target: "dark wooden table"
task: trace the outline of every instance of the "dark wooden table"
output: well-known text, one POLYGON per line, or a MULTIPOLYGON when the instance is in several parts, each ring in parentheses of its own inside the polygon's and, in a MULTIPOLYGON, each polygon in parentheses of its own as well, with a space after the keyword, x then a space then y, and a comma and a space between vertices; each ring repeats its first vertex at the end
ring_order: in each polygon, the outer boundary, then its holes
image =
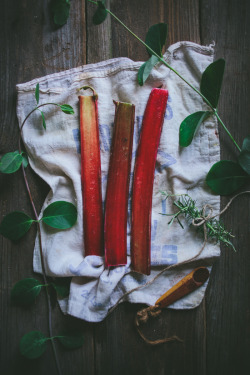
MULTIPOLYGON (((58 332, 65 325, 83 329, 85 333, 85 343, 83 348, 69 352, 57 346, 63 375, 109 375, 174 374, 211 375, 250 374, 250 263, 249 196, 241 196, 224 215, 224 221, 227 228, 231 228, 236 236, 234 242, 238 253, 223 247, 221 257, 214 265, 206 296, 199 307, 191 311, 164 311, 160 318, 147 329, 150 338, 175 334, 184 339, 183 343, 168 343, 158 347, 147 346, 136 333, 134 326, 134 315, 140 306, 126 303, 119 306, 114 313, 101 323, 91 324, 69 317, 65 318, 56 305, 53 310, 53 329, 58 332)), ((1 0, 1 52, 0 155, 17 149, 18 128, 16 114, 16 95, 15 84, 48 74, 114 57, 125 56, 135 60, 147 60, 145 49, 117 23, 109 17, 104 24, 97 27, 92 24, 93 6, 82 0, 72 0, 70 19, 64 27, 57 29, 53 26, 48 6, 49 1, 13 0, 1 0)), ((226 61, 226 70, 219 109, 222 117, 239 144, 249 132, 250 116, 250 0, 127 0, 107 0, 107 6, 140 36, 144 39, 147 29, 154 23, 167 22, 169 26, 168 45, 184 39, 203 44, 216 43, 216 58, 224 57, 226 61)), ((13 285, 22 278, 34 276, 32 269, 32 255, 36 230, 34 228, 16 245, 1 237, 0 263, 1 267, 1 314, 0 318, 1 336, 1 374, 51 375, 57 373, 50 345, 40 360, 26 361, 19 353, 19 340, 27 332, 33 330, 47 331, 47 310, 45 296, 41 296, 34 307, 27 309, 11 306, 10 291, 13 285)), ((18 171, 12 175, 0 175, 1 201, 0 219, 12 210, 23 210, 28 213, 32 213, 21 175, 18 171)), ((33 194, 39 209, 49 188, 38 177, 29 172, 33 194)), ((220 134, 221 146, 221 158, 235 160, 237 156, 235 148, 222 130, 220 134)), ((222 206, 226 203, 228 199, 222 198, 222 206)))

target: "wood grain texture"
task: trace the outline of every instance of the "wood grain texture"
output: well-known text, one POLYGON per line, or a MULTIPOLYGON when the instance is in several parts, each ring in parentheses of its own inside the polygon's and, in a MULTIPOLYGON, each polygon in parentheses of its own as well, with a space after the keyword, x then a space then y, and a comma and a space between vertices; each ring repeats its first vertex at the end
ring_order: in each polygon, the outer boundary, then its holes
MULTIPOLYGON (((95 341, 96 375, 113 374, 130 375, 147 374, 180 374, 187 373, 200 375, 204 374, 204 355, 205 351, 204 334, 204 309, 202 304, 197 310, 185 312, 164 311, 159 319, 146 329, 147 334, 153 339, 166 336, 178 335, 184 340, 184 344, 174 343, 160 347, 150 347, 145 344, 138 335, 134 326, 134 317, 136 312, 141 306, 131 306, 123 303, 111 316, 97 326, 95 333, 95 341)), ((131 30, 144 39, 148 28, 155 23, 166 22, 170 25, 181 23, 181 29, 170 26, 170 39, 171 43, 181 39, 199 42, 199 10, 198 1, 189 1, 185 2, 177 1, 126 1, 110 1, 110 8, 131 30)), ((112 29, 112 57, 120 57, 125 56, 135 60, 147 60, 147 53, 144 47, 138 44, 135 38, 124 29, 113 19, 108 16, 108 23, 107 27, 112 29)), ((103 46, 104 50, 96 49, 95 45, 96 35, 88 31, 87 56, 95 56, 94 61, 101 61, 111 48, 109 43, 103 46)), ((90 30, 94 27, 88 24, 86 29, 90 30)), ((88 59, 89 63, 93 62, 88 59)))
MULTIPOLYGON (((16 116, 16 84, 51 73, 81 65, 86 61, 85 4, 80 1, 72 2, 70 21, 62 29, 55 29, 52 24, 49 9, 49 1, 37 2, 31 2, 27 0, 13 1, 1 1, 1 48, 0 65, 1 87, 0 114, 0 155, 17 149, 18 131, 16 116)), ((15 245, 0 236, 1 291, 0 296, 1 301, 0 318, 1 335, 0 354, 0 373, 8 375, 17 373, 30 375, 55 374, 56 370, 50 344, 42 359, 35 361, 27 361, 19 354, 19 341, 24 334, 32 330, 41 330, 44 334, 48 334, 47 323, 47 309, 45 297, 43 293, 39 297, 35 305, 30 309, 22 309, 11 304, 10 299, 10 290, 16 282, 26 277, 40 277, 32 273, 32 256, 36 230, 35 225, 26 236, 15 245)), ((21 210, 32 216, 32 212, 20 171, 12 175, 6 175, 0 174, 0 181, 1 197, 0 220, 8 213, 15 210, 21 210)), ((84 328, 86 349, 82 351, 67 352, 58 346, 59 354, 62 364, 63 374, 71 374, 72 363, 77 363, 84 373, 92 374, 94 367, 93 349, 94 345, 93 336, 93 327, 83 322, 78 322, 68 317, 70 325, 74 324, 84 328)), ((48 190, 47 186, 37 177, 33 173, 29 172, 30 185, 36 205, 39 211, 48 190)), ((53 332, 61 332, 65 326, 65 319, 56 305, 53 309, 53 332)))
MULTIPOLYGON (((111 25, 111 18, 108 16, 105 21, 105 22, 99 25, 94 25, 92 21, 93 16, 96 10, 96 5, 89 3, 87 3, 86 8, 86 28, 87 42, 86 55, 87 63, 94 63, 99 62, 103 60, 109 59, 113 57, 112 48, 111 25)), ((110 0, 106 0, 106 7, 110 9, 110 0)))
MULTIPOLYGON (((214 267, 206 299, 207 313, 207 374, 246 374, 250 372, 249 348, 250 340, 250 322, 249 318, 250 304, 250 280, 249 276, 250 262, 250 254, 249 250, 250 234, 249 228, 250 218, 249 213, 250 205, 249 196, 245 195, 237 199, 223 217, 226 228, 231 228, 236 237, 234 241, 237 253, 223 247, 221 257, 214 267)), ((201 41, 205 44, 215 41, 216 58, 223 57, 226 61, 226 69, 219 106, 219 113, 240 146, 244 138, 249 132, 250 110, 249 106, 250 96, 250 70, 248 62, 250 57, 250 26, 248 18, 250 11, 250 4, 248 0, 239 2, 235 0, 227 2, 206 1, 201 0, 201 41)), ((222 129, 220 129, 221 153, 221 159, 236 160, 238 153, 222 129)), ((228 199, 222 198, 223 208, 228 199)))
MULTIPOLYGON (((167 45, 183 40, 188 40, 199 43, 200 39, 199 34, 199 1, 195 0, 182 1, 184 0, 166 1, 164 0, 150 1, 141 0, 124 2, 115 0, 111 2, 111 10, 137 35, 144 41, 148 28, 154 24, 165 21, 168 25, 168 32, 167 45)), ((136 39, 118 24, 116 20, 111 20, 112 26, 112 48, 114 57, 128 57, 134 60, 140 60, 145 61, 148 57, 147 53, 144 46, 140 45, 136 39)))
MULTIPOLYGON (((63 375, 117 375, 184 375, 229 375, 249 373, 250 369, 249 353, 250 343, 250 286, 249 269, 250 263, 249 240, 249 197, 243 196, 238 199, 224 216, 225 226, 234 230, 237 253, 223 247, 221 257, 214 266, 206 297, 198 308, 190 311, 178 311, 164 310, 160 317, 143 328, 145 334, 152 339, 176 334, 184 343, 173 342, 157 347, 147 346, 135 331, 134 318, 136 312, 142 305, 121 304, 106 320, 97 324, 91 324, 69 317, 63 317, 57 306, 53 308, 53 327, 55 334, 66 327, 82 329, 85 335, 84 348, 69 352, 58 346, 63 375)), ((108 16, 104 24, 97 26, 92 25, 93 5, 80 0, 71 0, 71 17, 64 27, 57 29, 53 26, 48 6, 50 1, 33 2, 26 0, 2 0, 0 17, 1 39, 0 70, 1 81, 0 120, 0 155, 16 149, 18 132, 16 116, 16 100, 15 85, 43 75, 114 57, 126 56, 134 60, 144 60, 148 57, 145 49, 116 22, 108 16)), ((219 108, 221 116, 240 145, 243 139, 249 132, 250 73, 249 69, 250 27, 248 20, 250 9, 249 1, 181 0, 107 0, 106 5, 128 26, 144 40, 148 27, 155 23, 166 21, 169 25, 168 45, 180 40, 188 40, 204 44, 216 43, 216 58, 225 57, 227 64, 226 73, 219 108)), ((22 374, 31 375, 52 375, 56 374, 51 348, 37 361, 26 361, 19 353, 18 344, 21 337, 30 330, 40 330, 47 334, 46 300, 44 295, 40 296, 34 307, 24 310, 10 304, 10 291, 15 282, 26 277, 40 277, 32 273, 32 256, 36 229, 34 228, 16 245, 0 236, 1 285, 0 290, 0 373, 6 375, 22 374)), ((20 172, 12 175, 0 175, 0 219, 9 212, 17 209, 32 214, 20 172)), ((49 189, 40 179, 30 172, 31 188, 39 210, 49 189)), ((222 158, 235 160, 237 152, 221 130, 222 158)), ((228 199, 222 199, 223 206, 228 199)))

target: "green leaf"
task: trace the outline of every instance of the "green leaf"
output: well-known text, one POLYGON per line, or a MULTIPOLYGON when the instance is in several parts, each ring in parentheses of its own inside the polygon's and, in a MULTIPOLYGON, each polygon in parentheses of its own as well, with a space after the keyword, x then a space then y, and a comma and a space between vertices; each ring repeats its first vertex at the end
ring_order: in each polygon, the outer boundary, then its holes
MULTIPOLYGON (((162 56, 162 49, 164 46, 166 42, 168 27, 166 23, 159 23, 150 27, 147 33, 145 42, 152 50, 160 56, 162 56)), ((147 51, 151 57, 152 53, 147 47, 147 51)))
POLYGON ((39 103, 39 82, 36 86, 35 92, 35 96, 37 104, 39 103))
POLYGON ((42 122, 43 127, 46 131, 46 124, 44 114, 41 110, 42 122))
POLYGON ((22 155, 23 159, 22 163, 25 169, 27 167, 29 163, 27 154, 24 152, 22 152, 22 155))
POLYGON ((213 108, 217 108, 218 103, 222 84, 225 66, 225 60, 223 59, 219 59, 208 66, 202 75, 201 83, 200 88, 201 92, 211 104, 213 108))
POLYGON ((0 234, 1 234, 5 237, 12 240, 17 240, 20 238, 28 231, 32 224, 34 220, 32 220, 29 216, 22 212, 16 211, 14 211, 4 217, 0 225, 0 234))
POLYGON ((73 109, 70 105, 66 104, 62 104, 64 105, 59 105, 59 106, 61 109, 65 114, 74 114, 74 110, 73 109))
POLYGON ((97 1, 98 8, 97 9, 93 16, 93 18, 92 20, 95 25, 98 25, 102 23, 106 18, 108 13, 105 6, 104 2, 100 1, 97 1))
POLYGON ((150 59, 143 64, 142 64, 138 72, 138 74, 137 79, 140 86, 143 86, 144 83, 150 74, 154 66, 158 63, 159 59, 154 55, 153 55, 149 58, 150 59))
POLYGON ((39 281, 33 278, 25 278, 15 284, 11 291, 11 297, 12 301, 19 305, 23 306, 27 306, 32 304, 34 303, 36 298, 39 294, 41 290, 42 285, 39 281))
POLYGON ((75 333, 68 333, 58 336, 58 339, 63 346, 69 349, 74 349, 78 348, 82 346, 84 342, 84 337, 82 333, 81 332, 77 332, 75 333))
POLYGON ((46 348, 46 343, 47 339, 42 332, 38 331, 31 331, 23 336, 21 340, 19 345, 21 354, 25 357, 30 359, 34 359, 40 357, 44 352, 46 348))
POLYGON ((67 21, 69 16, 70 8, 70 1, 68 0, 52 0, 51 3, 51 8, 53 16, 53 20, 56 26, 63 26, 67 21))
POLYGON ((250 175, 250 136, 247 136, 243 141, 242 149, 240 154, 238 158, 238 161, 241 166, 244 170, 246 172, 250 175))
POLYGON ((250 135, 246 137, 243 141, 242 147, 242 151, 250 151, 250 135))
POLYGON ((20 167, 22 163, 23 159, 22 155, 17 151, 13 151, 15 152, 6 153, 1 159, 0 164, 0 172, 4 173, 9 174, 16 172, 20 167))
POLYGON ((54 228, 61 229, 67 229, 72 227, 75 223, 77 219, 77 210, 75 206, 71 203, 64 201, 56 201, 48 206, 44 211, 42 219, 43 222, 50 226, 54 228))
POLYGON ((211 168, 206 177, 206 181, 208 185, 216 194, 223 195, 228 195, 238 190, 241 186, 245 184, 249 178, 249 177, 241 167, 238 163, 231 161, 223 160, 214 164, 211 168))
POLYGON ((186 147, 190 145, 197 129, 204 120, 210 115, 210 111, 200 111, 192 114, 186 117, 183 121, 180 126, 179 133, 179 143, 181 147, 186 147))
POLYGON ((51 284, 56 291, 58 296, 61 298, 65 298, 68 297, 70 290, 71 277, 66 277, 62 278, 55 278, 51 284))

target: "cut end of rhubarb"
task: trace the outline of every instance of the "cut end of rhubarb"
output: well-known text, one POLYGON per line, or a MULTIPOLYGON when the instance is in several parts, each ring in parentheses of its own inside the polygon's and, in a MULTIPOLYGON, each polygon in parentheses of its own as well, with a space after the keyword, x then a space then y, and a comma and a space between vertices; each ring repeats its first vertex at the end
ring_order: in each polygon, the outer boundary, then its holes
POLYGON ((147 276, 151 274, 151 267, 150 263, 146 268, 144 264, 142 267, 138 266, 137 267, 133 266, 133 263, 132 265, 132 271, 137 273, 142 274, 147 276))
POLYGON ((115 260, 112 262, 108 262, 108 261, 105 256, 105 265, 107 268, 112 267, 123 266, 127 265, 127 257, 126 260, 122 261, 119 260, 115 261, 115 260))
POLYGON ((98 95, 96 91, 90 86, 84 86, 80 88, 79 87, 78 91, 83 90, 88 90, 88 89, 92 91, 94 99, 96 100, 98 99, 98 95))

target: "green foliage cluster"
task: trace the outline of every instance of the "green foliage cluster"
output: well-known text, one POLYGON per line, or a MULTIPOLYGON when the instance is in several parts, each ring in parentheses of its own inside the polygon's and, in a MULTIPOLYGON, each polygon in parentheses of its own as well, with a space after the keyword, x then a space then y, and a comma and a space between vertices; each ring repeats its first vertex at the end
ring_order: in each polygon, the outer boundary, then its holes
POLYGON ((225 60, 221 59, 217 60, 210 64, 202 74, 200 86, 199 90, 187 81, 163 59, 162 50, 166 42, 168 28, 166 23, 159 23, 150 27, 148 31, 144 42, 125 25, 118 17, 105 7, 105 1, 99 1, 87 0, 98 6, 93 18, 93 24, 101 24, 106 18, 108 13, 113 17, 129 32, 141 43, 145 46, 150 57, 139 69, 137 78, 138 84, 142 86, 148 78, 152 70, 159 62, 163 64, 176 74, 191 88, 199 95, 208 106, 208 110, 195 112, 187 116, 180 125, 179 132, 179 143, 180 147, 187 147, 191 144, 200 125, 210 116, 215 116, 235 145, 240 153, 236 162, 226 160, 222 160, 213 165, 207 175, 206 182, 213 192, 220 195, 225 195, 232 194, 250 180, 250 135, 243 140, 242 150, 238 145, 219 116, 217 109, 219 101, 225 68, 225 60))
MULTIPOLYGON (((39 220, 42 222, 53 228, 60 229, 68 229, 72 227, 75 223, 77 219, 77 212, 76 208, 72 203, 64 201, 56 201, 48 206, 44 211, 42 218, 39 220)), ((14 212, 7 214, 3 219, 0 225, 0 234, 9 239, 15 241, 21 238, 30 228, 32 224, 39 221, 33 219, 28 215, 22 212, 14 211, 14 212)))
POLYGON ((52 0, 51 3, 51 8, 54 24, 59 27, 65 25, 69 17, 70 9, 70 1, 68 0, 52 0))
POLYGON ((96 25, 98 25, 102 23, 106 18, 108 13, 107 12, 105 5, 105 1, 97 1, 97 4, 98 8, 95 13, 93 17, 93 23, 96 25))
POLYGON ((166 42, 167 34, 168 31, 167 24, 163 23, 159 23, 150 27, 147 33, 145 42, 150 48, 149 50, 147 47, 147 51, 150 57, 139 69, 137 79, 140 86, 142 86, 146 81, 155 65, 160 61, 159 57, 153 54, 152 50, 161 57, 163 57, 162 50, 166 42))
MULTIPOLYGON (((37 223, 38 227, 42 222, 49 227, 61 230, 65 230, 69 229, 76 223, 77 217, 77 210, 74 204, 66 201, 57 201, 48 205, 44 210, 41 219, 38 219, 35 209, 34 212, 37 219, 33 219, 24 212, 16 211, 10 213, 5 216, 0 224, 0 234, 11 240, 16 241, 25 235, 33 223, 37 223)), ((69 291, 71 278, 54 278, 50 283, 41 284, 36 278, 25 278, 14 285, 11 292, 11 298, 12 302, 23 307, 27 307, 33 304, 40 293, 43 287, 46 288, 46 292, 49 309, 49 322, 51 319, 51 311, 50 300, 47 287, 53 288, 56 291, 58 298, 65 298, 69 295, 69 291)), ((32 359, 40 357, 45 351, 47 341, 58 339, 61 344, 65 347, 71 349, 80 347, 83 343, 83 336, 81 332, 76 333, 74 332, 62 334, 52 337, 47 337, 42 333, 38 331, 31 331, 22 337, 20 344, 20 352, 27 358, 32 359)), ((5 154, 1 159, 0 164, 0 172, 7 174, 13 173, 17 171, 23 166, 23 175, 26 182, 26 186, 29 191, 28 183, 24 169, 28 166, 28 159, 26 153, 21 150, 21 143, 19 138, 19 150, 5 154)), ((73 108, 69 104, 46 103, 39 105, 40 96, 39 87, 37 83, 35 91, 35 97, 37 105, 26 117, 20 128, 20 134, 27 119, 35 110, 40 110, 42 118, 42 127, 46 130, 45 114, 39 108, 46 105, 54 105, 60 108, 64 113, 69 115, 74 114, 73 108)), ((40 250, 43 274, 44 281, 48 281, 44 272, 42 248, 40 250)), ((55 358, 58 367, 54 345, 53 346, 55 358)), ((33 204, 32 197, 30 193, 30 198, 33 204)), ((60 373, 59 367, 58 372, 60 373)))
MULTIPOLYGON (((173 206, 177 207, 177 212, 170 214, 161 214, 163 215, 172 217, 168 224, 171 226, 175 220, 179 223, 182 228, 184 228, 179 218, 182 214, 187 220, 190 226, 193 221, 197 222, 197 220, 203 220, 205 214, 202 209, 198 209, 196 206, 196 202, 187 194, 182 194, 179 199, 173 202, 173 206)), ((225 229, 223 223, 213 217, 205 221, 206 231, 206 235, 207 239, 215 240, 217 243, 221 242, 235 251, 234 245, 232 244, 231 239, 233 235, 225 229)), ((204 225, 199 225, 201 226, 197 226, 197 230, 204 236, 204 225)), ((167 199, 171 196, 176 196, 163 192, 162 193, 167 199)))
POLYGON ((27 167, 28 163, 28 160, 26 155, 24 152, 20 153, 17 151, 13 151, 15 152, 10 152, 5 154, 1 159, 0 164, 0 172, 4 173, 9 174, 16 172, 21 166, 23 163, 24 167, 27 167))
POLYGON ((11 293, 11 299, 14 304, 21 306, 29 306, 33 304, 40 293, 43 287, 47 287, 51 286, 56 291, 58 298, 66 298, 69 294, 71 278, 56 278, 52 280, 49 284, 41 284, 37 279, 33 278, 25 278, 16 283, 13 287, 11 293))
POLYGON ((29 359, 35 359, 40 357, 44 353, 46 349, 46 345, 49 340, 53 340, 58 339, 62 346, 68 349, 76 349, 82 346, 84 342, 84 336, 79 332, 63 333, 59 335, 52 337, 46 337, 42 332, 38 331, 31 331, 23 336, 21 340, 19 345, 21 354, 25 357, 29 359))

